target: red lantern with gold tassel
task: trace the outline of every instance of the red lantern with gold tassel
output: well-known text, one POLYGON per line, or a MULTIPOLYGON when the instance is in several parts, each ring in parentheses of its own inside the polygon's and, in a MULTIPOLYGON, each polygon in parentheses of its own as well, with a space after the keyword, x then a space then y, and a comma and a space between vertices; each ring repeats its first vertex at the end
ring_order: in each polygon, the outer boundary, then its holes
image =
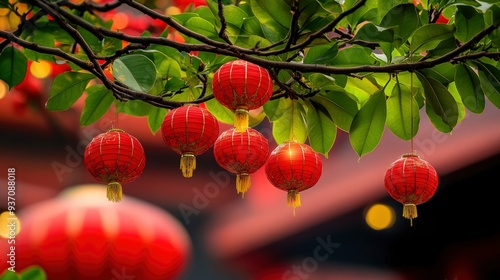
POLYGON ((399 202, 403 204, 403 217, 410 219, 411 224, 413 219, 418 217, 416 206, 428 201, 436 192, 438 184, 438 176, 434 167, 414 153, 403 154, 401 158, 392 163, 386 172, 384 181, 385 187, 390 196, 399 202))
POLYGON ((144 150, 140 142, 133 136, 120 129, 112 129, 95 137, 86 147, 84 154, 84 165, 94 178, 101 183, 107 184, 107 197, 109 201, 118 202, 122 200, 122 184, 131 182, 138 178, 143 172, 146 162, 144 150))
POLYGON ((293 141, 287 141, 276 147, 271 153, 268 159, 265 169, 266 175, 269 181, 276 187, 287 192, 287 201, 288 205, 293 207, 295 212, 295 208, 301 205, 299 192, 303 191, 312 187, 318 182, 322 174, 322 161, 318 153, 313 150, 309 145, 293 141))
POLYGON ((249 127, 245 132, 238 132, 235 128, 224 131, 217 139, 214 145, 214 156, 217 163, 223 168, 228 171, 236 174, 236 191, 244 196, 250 187, 250 175, 260 169, 267 161, 269 154, 268 140, 258 131, 249 127))
POLYGON ((234 126, 240 132, 245 132, 249 122, 249 110, 256 109, 260 107, 269 100, 272 94, 273 84, 270 76, 266 69, 244 60, 239 59, 223 64, 214 74, 212 88, 215 99, 224 106, 235 112, 234 121, 234 126))
POLYGON ((164 142, 175 152, 181 155, 180 164, 180 168, 184 177, 188 178, 192 177, 193 173, 196 168, 196 156, 205 153, 215 142, 219 134, 219 124, 217 120, 208 110, 193 104, 189 104, 170 110, 164 118, 161 128, 164 142))

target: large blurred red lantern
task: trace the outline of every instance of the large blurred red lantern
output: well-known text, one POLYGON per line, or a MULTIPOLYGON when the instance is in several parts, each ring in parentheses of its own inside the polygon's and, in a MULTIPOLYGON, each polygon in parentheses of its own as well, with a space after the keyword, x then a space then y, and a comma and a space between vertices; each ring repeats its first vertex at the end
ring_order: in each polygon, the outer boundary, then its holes
MULTIPOLYGON (((140 200, 125 196, 122 202, 117 204, 109 204, 104 197, 105 185, 80 185, 69 189, 57 197, 31 206, 19 212, 18 216, 21 226, 20 232, 15 238, 15 268, 19 271, 33 265, 39 265, 47 272, 47 279, 69 279, 73 280, 106 279, 169 280, 178 279, 185 269, 191 256, 192 245, 188 234, 183 226, 172 215, 160 208, 140 200)), ((7 242, 0 242, 0 251, 4 257, 10 249, 7 242)), ((0 266, 4 271, 9 264, 3 260, 0 266)))
POLYGON ((243 195, 250 187, 250 175, 262 167, 267 161, 269 154, 268 140, 259 132, 255 129, 249 128, 244 132, 240 132, 233 128, 225 131, 218 137, 214 145, 214 156, 217 163, 223 168, 228 171, 236 174, 236 190, 243 195))
POLYGON ((266 69, 244 60, 239 59, 223 64, 214 74, 212 88, 215 99, 224 106, 235 112, 234 121, 234 126, 239 132, 244 132, 248 126, 249 120, 249 110, 256 109, 260 107, 269 100, 272 94, 273 86, 272 80, 266 69))
POLYGON ((180 166, 184 177, 188 178, 192 177, 193 172, 196 168, 196 156, 205 153, 215 142, 219 134, 219 124, 217 120, 208 110, 196 105, 186 105, 170 110, 165 117, 162 124, 161 129, 164 141, 172 150, 181 155, 180 166))
POLYGON ((276 187, 287 192, 287 203, 294 208, 300 206, 300 199, 299 192, 303 191, 312 187, 318 182, 322 174, 322 161, 318 153, 313 150, 309 145, 293 141, 287 141, 277 146, 271 153, 268 159, 265 169, 266 175, 269 181, 276 187))
POLYGON ((87 146, 84 155, 84 163, 86 168, 97 181, 108 185, 107 192, 108 201, 119 202, 122 196, 122 184, 128 183, 137 179, 142 173, 144 169, 146 160, 144 150, 138 139, 120 129, 112 129, 95 137, 91 141, 87 146))
POLYGON ((438 184, 438 176, 436 170, 426 161, 422 159, 416 154, 412 153, 403 154, 401 158, 392 163, 386 172, 384 181, 385 187, 390 196, 399 202, 403 204, 403 217, 410 219, 411 224, 413 218, 417 218, 417 210, 416 206, 429 200, 436 192, 438 184))

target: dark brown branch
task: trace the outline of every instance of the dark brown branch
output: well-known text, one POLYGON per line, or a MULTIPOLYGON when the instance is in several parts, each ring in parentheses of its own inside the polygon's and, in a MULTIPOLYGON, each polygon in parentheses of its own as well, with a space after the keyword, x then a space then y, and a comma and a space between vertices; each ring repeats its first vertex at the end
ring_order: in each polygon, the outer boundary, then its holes
POLYGON ((231 41, 229 39, 226 33, 227 25, 223 10, 223 5, 222 0, 218 0, 218 15, 221 22, 221 29, 218 34, 221 39, 222 39, 230 45, 233 45, 231 41))
POLYGON ((107 12, 111 10, 115 9, 122 5, 122 3, 118 1, 102 4, 93 3, 92 1, 84 1, 78 4, 72 2, 67 0, 64 0, 56 2, 58 6, 65 6, 73 10, 84 12, 86 11, 92 13, 95 11, 102 12, 107 12))
MULTIPOLYGON (((310 34, 304 41, 286 50, 288 51, 293 50, 297 50, 302 49, 306 47, 310 44, 316 39, 318 39, 322 37, 329 32, 342 20, 349 15, 353 13, 364 5, 367 0, 360 0, 349 9, 343 12, 337 16, 334 20, 324 27, 316 32, 310 34)), ((259 55, 267 56, 270 55, 275 55, 279 54, 283 52, 283 50, 276 50, 274 51, 264 52, 259 55)))
MULTIPOLYGON (((43 16, 45 15, 45 12, 41 11, 39 11, 33 15, 30 19, 26 19, 26 14, 20 16, 21 20, 21 21, 16 30, 12 32, 13 35, 17 37, 21 35, 23 31, 27 28, 27 25, 34 25, 35 22, 43 16)), ((6 41, 0 42, 0 52, 11 42, 8 40, 4 40, 6 41)))
POLYGON ((90 47, 80 33, 74 28, 65 22, 65 20, 60 17, 59 13, 52 9, 52 6, 55 6, 55 8, 60 10, 57 5, 50 5, 50 2, 43 0, 38 1, 34 1, 38 6, 53 17, 60 27, 64 30, 74 39, 77 44, 79 44, 94 67, 94 70, 99 74, 97 75, 108 89, 111 87, 111 83, 106 77, 103 70, 100 65, 96 58, 94 53, 90 47))
POLYGON ((292 15, 290 26, 290 28, 288 36, 289 38, 285 47, 285 50, 289 50, 292 44, 295 44, 297 40, 298 32, 298 20, 300 15, 299 8, 299 0, 295 0, 292 6, 290 11, 292 15))

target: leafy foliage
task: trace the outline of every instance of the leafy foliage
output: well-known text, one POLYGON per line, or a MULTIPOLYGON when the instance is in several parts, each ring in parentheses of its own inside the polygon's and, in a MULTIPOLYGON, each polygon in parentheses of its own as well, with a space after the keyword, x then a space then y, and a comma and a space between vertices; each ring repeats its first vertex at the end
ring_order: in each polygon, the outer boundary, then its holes
POLYGON ((267 69, 274 80, 273 97, 263 107, 263 111, 252 120, 251 125, 256 125, 266 118, 271 122, 274 140, 278 143, 293 139, 300 142, 309 142, 313 149, 327 157, 339 130, 347 132, 354 151, 361 157, 375 149, 386 129, 403 140, 410 140, 417 134, 420 121, 424 114, 440 132, 450 133, 468 112, 478 114, 483 112, 487 101, 500 108, 500 75, 499 2, 474 0, 456 1, 348 0, 344 1, 324 0, 259 0, 237 1, 207 0, 207 5, 189 9, 178 15, 164 15, 140 1, 116 0, 103 5, 89 1, 74 3, 70 1, 26 0, 30 10, 20 15, 13 5, 1 0, 1 4, 23 19, 15 31, 0 31, 0 68, 12 70, 0 72, 0 79, 12 87, 20 83, 25 75, 28 60, 66 61, 73 71, 61 74, 53 80, 46 105, 47 110, 68 110, 82 95, 87 96, 81 118, 81 125, 86 126, 98 121, 114 104, 121 113, 147 117, 152 134, 157 132, 167 111, 187 103, 203 103, 222 122, 231 123, 235 115, 213 98, 211 83, 213 74, 221 65, 236 58, 248 60, 267 69), (120 6, 164 23, 162 30, 144 29, 137 35, 112 28, 113 22, 103 16, 120 6))
POLYGON ((11 271, 7 269, 4 272, 0 274, 0 280, 46 280, 47 278, 46 274, 43 268, 40 267, 36 265, 32 265, 32 266, 26 268, 18 273, 11 271))

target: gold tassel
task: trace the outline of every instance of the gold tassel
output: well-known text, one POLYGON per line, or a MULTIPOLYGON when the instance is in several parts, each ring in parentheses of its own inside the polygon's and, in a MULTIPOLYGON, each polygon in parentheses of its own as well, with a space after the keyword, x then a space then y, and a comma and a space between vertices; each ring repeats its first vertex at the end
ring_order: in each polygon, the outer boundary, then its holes
POLYGON ((300 196, 299 192, 296 190, 289 190, 287 194, 287 205, 293 207, 293 214, 295 218, 295 209, 301 205, 300 196))
POLYGON ((122 198, 122 187, 120 183, 118 182, 109 182, 107 188, 107 197, 109 201, 116 202, 120 202, 122 198))
POLYGON ((245 132, 247 129, 249 125, 249 112, 247 109, 243 108, 237 108, 234 113, 235 113, 234 118, 234 126, 237 132, 245 132))
POLYGON ((416 218, 418 217, 417 213, 417 209, 415 204, 404 204, 403 211, 403 217, 409 219, 410 219, 410 226, 412 226, 412 219, 416 218))
POLYGON ((243 198, 244 198, 244 194, 249 190, 251 184, 250 175, 247 173, 239 173, 241 174, 237 174, 236 181, 236 189, 238 194, 241 193, 243 198))
POLYGON ((189 153, 187 153, 181 155, 180 164, 180 168, 182 171, 183 175, 185 178, 189 178, 193 176, 193 172, 196 168, 196 158, 193 154, 189 153))

